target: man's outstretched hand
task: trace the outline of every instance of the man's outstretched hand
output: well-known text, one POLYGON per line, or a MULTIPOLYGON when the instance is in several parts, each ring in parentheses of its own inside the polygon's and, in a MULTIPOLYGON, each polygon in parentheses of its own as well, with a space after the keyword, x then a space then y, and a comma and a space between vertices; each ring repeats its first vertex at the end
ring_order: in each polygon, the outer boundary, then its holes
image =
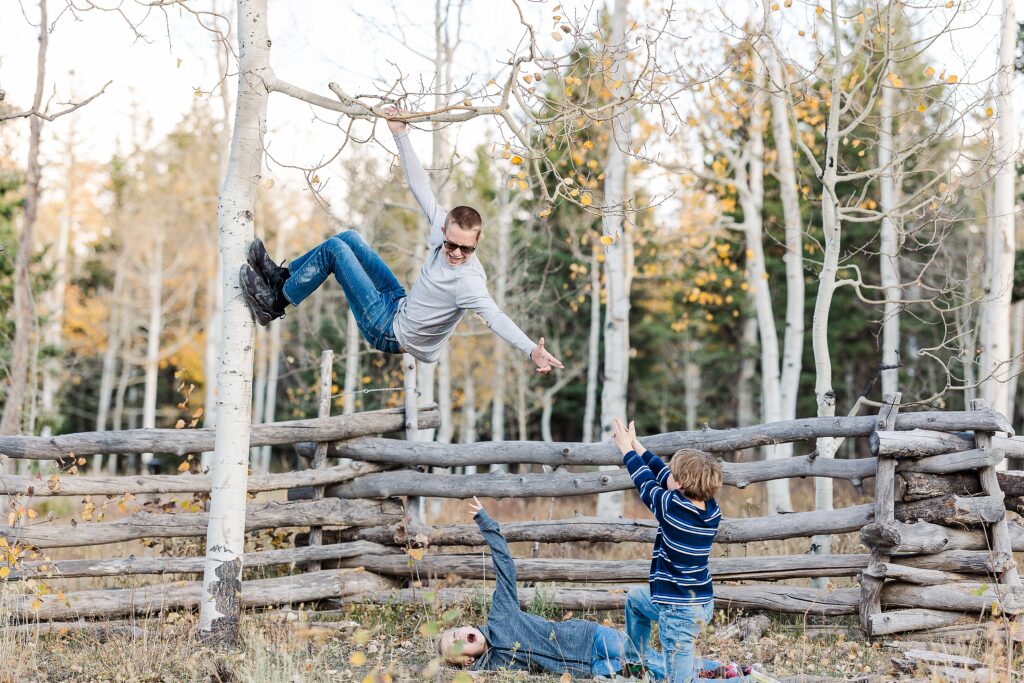
MULTIPOLYGON (((393 135, 397 135, 406 131, 408 126, 407 126, 406 122, 398 120, 393 120, 389 118, 387 122, 389 129, 393 135)), ((400 113, 397 108, 392 106, 385 109, 385 114, 389 116, 398 116, 400 113)))
POLYGON ((562 362, 545 349, 545 341, 543 336, 531 354, 531 358, 537 367, 537 372, 545 374, 550 372, 552 368, 564 369, 562 362))

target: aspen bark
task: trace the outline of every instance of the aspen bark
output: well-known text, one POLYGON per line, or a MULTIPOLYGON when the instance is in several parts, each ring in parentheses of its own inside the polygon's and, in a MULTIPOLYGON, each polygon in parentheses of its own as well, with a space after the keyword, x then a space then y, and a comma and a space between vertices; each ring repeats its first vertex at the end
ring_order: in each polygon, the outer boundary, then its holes
POLYGON ((350 309, 347 315, 346 334, 345 375, 343 389, 343 399, 344 403, 343 414, 351 414, 355 412, 356 404, 355 393, 360 373, 359 357, 361 342, 361 337, 353 314, 350 309))
MULTIPOLYGON (((898 254, 899 248, 898 232, 892 213, 896 207, 896 171, 892 168, 894 149, 893 126, 893 109, 894 89, 889 83, 882 81, 881 90, 878 161, 882 170, 879 179, 880 209, 882 213, 880 232, 880 277, 885 295, 882 329, 882 352, 881 363, 886 366, 893 366, 899 363, 900 309, 901 290, 899 286, 898 254)), ((899 370, 894 368, 881 370, 881 384, 883 396, 894 393, 898 390, 899 370)), ((891 73, 891 60, 887 60, 883 73, 891 73)))
POLYGON ((999 50, 999 64, 997 106, 996 143, 994 151, 995 181, 994 220, 990 225, 987 237, 988 265, 988 280, 985 284, 984 317, 986 323, 981 331, 983 353, 980 374, 983 396, 992 408, 1005 415, 1009 408, 1007 375, 1010 352, 1011 289, 1013 285, 1015 242, 1015 162, 1018 152, 1018 138, 1014 121, 1013 92, 1013 81, 1017 33, 1013 0, 1003 0, 999 50))
MULTIPOLYGON (((163 322, 163 252, 164 242, 162 228, 158 226, 156 240, 150 255, 148 281, 150 298, 149 303, 149 318, 147 328, 147 343, 144 367, 145 376, 143 410, 143 428, 153 429, 156 425, 156 410, 159 374, 160 344, 163 322)), ((146 471, 154 456, 152 452, 141 453, 141 470, 146 471)))
POLYGON ((583 442, 589 443, 594 441, 597 390, 599 378, 601 318, 601 262, 599 258, 599 247, 595 244, 592 248, 590 267, 590 323, 588 339, 587 378, 582 434, 583 442))
POLYGON ((267 22, 267 0, 238 0, 237 9, 239 68, 235 118, 227 171, 218 201, 219 244, 224 288, 220 356, 217 379, 218 395, 212 485, 200 621, 200 631, 207 640, 220 646, 235 647, 238 642, 241 605, 241 579, 244 539, 252 378, 254 323, 240 290, 237 271, 244 261, 247 244, 252 239, 255 200, 261 172, 268 92, 265 85, 271 76, 269 60, 270 44, 267 22))
MULTIPOLYGON (((15 328, 3 412, 0 418, 0 434, 17 434, 21 428, 23 404, 25 400, 25 389, 28 384, 28 371, 31 340, 36 324, 31 292, 30 266, 34 249, 34 233, 40 199, 40 174, 39 148, 43 121, 39 116, 31 115, 29 119, 29 135, 24 204, 24 215, 14 267, 14 290, 13 300, 15 328)), ((40 111, 45 85, 45 73, 49 26, 46 0, 40 0, 39 44, 36 67, 36 81, 32 107, 33 111, 40 111)), ((5 471, 13 471, 14 463, 10 462, 4 464, 5 471)))
MULTIPOLYGON (((629 316, 630 306, 628 249, 625 214, 626 198, 625 194, 626 152, 630 145, 628 115, 620 112, 612 120, 606 164, 602 218, 603 233, 616 241, 606 249, 604 264, 607 282, 604 330, 604 380, 601 399, 601 416, 602 438, 611 435, 615 418, 626 419, 630 340, 629 316)), ((618 51, 625 49, 626 0, 615 0, 611 23, 609 46, 618 51)), ((607 518, 620 517, 624 510, 624 495, 620 492, 599 494, 597 504, 597 516, 607 518)), ((611 80, 621 83, 625 80, 625 54, 619 53, 612 57, 611 80)), ((629 87, 623 84, 613 90, 613 95, 625 97, 629 87)))

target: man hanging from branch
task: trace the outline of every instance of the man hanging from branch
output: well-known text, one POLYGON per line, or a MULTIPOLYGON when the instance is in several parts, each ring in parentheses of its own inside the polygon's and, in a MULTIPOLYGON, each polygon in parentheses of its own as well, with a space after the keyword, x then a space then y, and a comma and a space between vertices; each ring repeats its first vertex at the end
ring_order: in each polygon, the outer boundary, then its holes
MULTIPOLYGON (((446 212, 437 202, 427 177, 408 139, 407 123, 389 120, 410 189, 430 223, 429 252, 409 295, 377 253, 353 229, 334 236, 290 263, 289 268, 274 263, 258 238, 248 248, 248 262, 239 270, 243 293, 256 320, 263 326, 284 315, 288 305, 299 305, 333 274, 343 289, 362 336, 377 350, 394 354, 407 352, 421 362, 434 362, 466 311, 472 310, 482 317, 496 334, 531 358, 541 374, 565 366, 545 349, 543 337, 535 344, 496 304, 488 291, 484 269, 475 255, 482 229, 482 218, 475 209, 463 205, 446 212)), ((388 114, 397 115, 397 110, 391 109, 388 114)))

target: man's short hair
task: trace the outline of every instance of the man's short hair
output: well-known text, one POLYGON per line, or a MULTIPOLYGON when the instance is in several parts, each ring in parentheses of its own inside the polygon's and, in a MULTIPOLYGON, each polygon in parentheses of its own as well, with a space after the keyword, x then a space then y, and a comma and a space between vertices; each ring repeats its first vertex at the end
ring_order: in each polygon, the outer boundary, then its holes
POLYGON ((695 449, 681 449, 674 454, 669 464, 670 472, 685 496, 694 500, 704 501, 712 498, 721 486, 723 480, 722 465, 718 458, 707 452, 695 449))
POLYGON ((482 220, 481 216, 477 210, 468 206, 457 206, 448 212, 445 225, 457 224, 461 229, 480 231, 482 226, 482 220))

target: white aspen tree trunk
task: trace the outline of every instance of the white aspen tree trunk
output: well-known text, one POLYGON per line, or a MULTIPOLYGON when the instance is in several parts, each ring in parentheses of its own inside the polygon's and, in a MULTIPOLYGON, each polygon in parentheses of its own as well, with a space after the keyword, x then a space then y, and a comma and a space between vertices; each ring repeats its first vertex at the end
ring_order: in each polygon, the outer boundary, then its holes
MULTIPOLYGON (((495 221, 497 236, 497 271, 493 295, 496 303, 501 310, 507 310, 510 260, 512 211, 508 210, 510 191, 506 184, 499 184, 498 195, 498 209, 495 221)), ((492 402, 492 441, 504 441, 506 432, 506 397, 508 390, 508 345, 504 340, 494 337, 495 352, 493 398, 492 402)), ((490 471, 507 471, 507 465, 499 464, 490 466, 490 471)))
POLYGON ((587 379, 582 430, 582 441, 588 443, 595 441, 596 408, 597 404, 597 391, 599 380, 601 321, 601 292, 602 288, 601 273, 601 263, 599 259, 599 247, 596 243, 592 248, 590 267, 590 323, 588 339, 587 372, 587 379))
MULTIPOLYGON (((265 413, 264 413, 266 394, 268 362, 268 331, 266 327, 256 326, 255 333, 254 366, 253 397, 252 420, 253 424, 260 424, 265 422, 265 413)), ((262 463, 260 456, 261 447, 252 447, 250 451, 251 466, 254 472, 263 474, 267 472, 261 469, 262 463)))
MULTIPOLYGON (((782 419, 781 403, 780 352, 763 246, 764 156, 764 132, 766 127, 767 105, 765 67, 755 52, 752 56, 756 78, 748 128, 749 137, 736 170, 738 193, 744 216, 742 225, 747 247, 747 280, 757 319, 761 360, 761 405, 763 422, 770 423, 782 419)), ((792 511, 789 479, 767 481, 767 506, 769 514, 792 511)), ((765 460, 779 459, 785 455, 775 444, 763 448, 765 460)))
MULTIPOLYGON (((15 326, 8 377, 8 383, 3 412, 0 418, 0 434, 9 435, 19 433, 21 426, 22 410, 27 386, 31 336, 35 327, 34 312, 31 293, 30 267, 34 246, 34 233, 40 199, 40 174, 39 149, 43 119, 37 116, 29 116, 29 137, 24 202, 24 215, 14 267, 14 284, 13 305, 15 326)), ((45 72, 49 30, 46 0, 40 0, 40 27, 36 69, 36 81, 32 107, 33 111, 40 111, 45 85, 45 72)), ((4 464, 4 472, 14 472, 16 460, 8 459, 4 464)))
POLYGON ((685 425, 687 430, 694 430, 698 428, 698 412, 701 395, 701 370, 699 364, 693 359, 693 353, 696 349, 696 343, 687 337, 684 343, 684 373, 683 378, 685 425))
POLYGON ((61 381, 63 364, 63 326, 65 307, 65 294, 68 277, 68 253, 70 238, 75 218, 76 192, 75 169, 75 157, 76 129, 73 120, 64 150, 67 166, 65 177, 65 204, 53 258, 54 282, 48 294, 47 319, 43 336, 45 345, 53 355, 45 359, 43 367, 41 402, 41 414, 45 422, 41 435, 48 436, 52 433, 51 424, 55 416, 57 397, 61 381))
MULTIPOLYGON (((114 406, 111 415, 111 429, 116 431, 121 429, 124 417, 126 396, 129 382, 133 368, 127 358, 121 358, 121 369, 115 394, 114 406)), ((119 454, 115 453, 107 453, 106 472, 110 475, 116 475, 118 471, 119 454)), ((125 312, 122 319, 127 329, 127 316, 125 312)), ((122 341, 127 337, 121 336, 122 341)))
MULTIPOLYGON (((163 322, 163 250, 164 242, 162 228, 158 227, 156 239, 149 264, 148 284, 150 297, 149 304, 149 316, 147 328, 147 344, 144 367, 145 376, 143 410, 143 428, 155 429, 158 391, 160 352, 160 340, 163 322)), ((141 473, 146 473, 154 457, 152 451, 141 455, 141 473)))
MULTIPOLYGON (((629 316, 630 312, 630 293, 627 283, 629 279, 625 213, 625 175, 627 171, 626 152, 630 145, 628 115, 620 113, 612 119, 608 156, 605 169, 604 194, 605 208, 602 213, 603 232, 617 241, 606 249, 605 268, 607 287, 604 329, 604 380, 601 399, 601 415, 602 439, 610 436, 615 418, 626 419, 630 342, 629 316)), ((611 23, 609 45, 619 52, 613 59, 611 80, 622 83, 625 79, 625 55, 621 52, 625 46, 626 0, 615 0, 611 23)), ((598 517, 607 518, 621 517, 624 512, 624 496, 622 491, 598 494, 596 513, 598 517)), ((612 91, 615 97, 626 96, 629 87, 624 84, 612 91)), ((617 469, 617 466, 605 466, 600 469, 617 469)))
MULTIPOLYGON (((106 431, 114 387, 114 381, 126 317, 122 303, 125 275, 125 268, 117 268, 109 309, 109 316, 107 334, 107 344, 103 356, 95 429, 99 431, 106 431)), ((99 454, 92 459, 91 471, 95 476, 104 470, 104 454, 99 454)))
MULTIPOLYGON (((476 385, 473 373, 473 365, 467 362, 463 380, 464 390, 461 423, 461 430, 460 439, 461 443, 475 443, 478 439, 476 426, 478 415, 476 404, 476 385)), ((477 474, 477 466, 472 465, 464 466, 463 474, 477 474)))
POLYGON ((1018 149, 1013 103, 1013 79, 1017 32, 1013 0, 1003 0, 999 52, 999 62, 995 160, 995 194, 994 229, 988 233, 989 274, 983 306, 987 308, 982 336, 982 366, 980 372, 983 396, 991 408, 1006 415, 1009 408, 1008 375, 1010 356, 1011 291, 1013 283, 1014 257, 1016 245, 1015 234, 1015 165, 1018 149))
MULTIPOLYGON (((402 359, 406 437, 406 441, 417 441, 418 423, 418 407, 419 403, 416 383, 419 377, 418 367, 422 367, 413 356, 407 353, 402 355, 402 359)), ((425 523, 425 517, 424 498, 409 496, 407 503, 407 511, 411 522, 421 524, 425 523)))
MULTIPOLYGON (((829 101, 827 135, 823 162, 822 223, 824 238, 823 264, 819 276, 819 286, 812 321, 812 344, 815 367, 815 392, 818 417, 831 417, 835 415, 836 398, 832 381, 832 369, 828 339, 829 314, 835 289, 841 243, 841 228, 839 210, 835 198, 838 158, 842 57, 837 0, 832 0, 831 15, 834 40, 831 88, 829 101)), ((833 491, 832 480, 828 478, 815 478, 815 511, 827 511, 833 509, 833 491)), ((835 458, 836 438, 821 438, 816 441, 818 458, 835 458)), ((813 550, 819 554, 829 554, 831 547, 831 535, 824 534, 812 537, 813 550)))
MULTIPOLYGON (((219 356, 220 334, 222 324, 223 302, 223 269, 220 260, 220 251, 216 250, 211 256, 211 273, 206 282, 206 297, 207 305, 206 336, 204 348, 204 404, 203 426, 207 428, 214 428, 216 424, 216 416, 217 386, 216 379, 219 356)), ((222 112, 222 123, 218 136, 218 180, 223 185, 227 169, 231 139, 231 105, 229 88, 223 85, 220 89, 220 100, 222 112)), ((215 44, 219 73, 227 74, 227 65, 225 52, 220 45, 215 44)), ((213 451, 202 452, 200 459, 201 470, 205 471, 211 466, 213 451)), ((230 9, 227 9, 221 16, 230 16, 230 9)), ((217 2, 214 11, 220 10, 217 2)))
MULTIPOLYGON (((262 422, 267 423, 274 422, 276 417, 276 405, 280 367, 280 358, 282 350, 282 329, 283 321, 279 319, 270 323, 268 336, 267 367, 262 422)), ((272 446, 264 446, 259 449, 258 460, 260 471, 269 473, 272 453, 272 446)), ((282 254, 286 245, 285 236, 288 231, 287 224, 283 224, 279 228, 275 240, 275 254, 282 254)))
MULTIPOLYGON (((780 378, 781 420, 795 419, 803 355, 805 326, 804 321, 805 289, 803 249, 803 228, 800 210, 799 190, 794 159, 794 152, 787 97, 789 83, 779 54, 770 48, 766 53, 769 76, 771 80, 770 99, 774 143, 777 151, 777 168, 785 230, 786 312, 780 378)), ((793 455, 793 443, 779 445, 778 455, 784 458, 793 455)), ((774 13, 769 12, 769 29, 774 33, 771 20, 774 13)))
MULTIPOLYGON (((881 86, 878 161, 882 170, 879 179, 879 196, 882 215, 880 227, 880 279, 885 295, 882 329, 882 348, 881 363, 886 366, 896 365, 899 361, 900 322, 900 301, 902 293, 899 283, 898 257, 899 241, 896 225, 892 215, 896 207, 896 171, 892 168, 894 149, 893 122, 893 111, 894 89, 884 79, 881 86)), ((897 368, 881 370, 881 389, 883 397, 899 391, 899 372, 897 368)), ((890 74, 892 61, 888 59, 881 73, 890 74)))
POLYGON ((741 349, 742 356, 738 378, 737 417, 737 424, 740 427, 750 426, 757 423, 756 404, 753 387, 753 383, 757 373, 757 362, 753 355, 758 345, 758 328, 756 319, 748 316, 743 320, 741 335, 741 349))
POLYGON ((515 369, 516 379, 516 406, 518 439, 522 441, 528 440, 527 389, 527 378, 526 373, 522 364, 518 364, 515 369))
POLYGON ((1012 423, 1016 414, 1016 406, 1019 375, 1024 367, 1021 356, 1024 351, 1024 302, 1019 301, 1012 304, 1011 337, 1011 354, 1010 375, 1008 385, 1008 411, 1007 416, 1012 423))
POLYGON ((244 539, 252 380, 254 323, 240 290, 238 271, 245 258, 246 245, 252 240, 255 201, 261 173, 268 93, 265 86, 270 76, 267 0, 237 0, 237 26, 239 63, 236 108, 228 168, 218 201, 219 240, 224 287, 220 355, 217 379, 218 393, 215 442, 203 593, 199 627, 204 640, 223 647, 236 647, 239 637, 240 598, 244 539))
POLYGON ((345 375, 343 389, 344 405, 343 414, 351 414, 355 412, 356 406, 355 392, 359 381, 360 365, 359 361, 360 345, 360 334, 354 316, 350 309, 347 316, 346 335, 345 375))

